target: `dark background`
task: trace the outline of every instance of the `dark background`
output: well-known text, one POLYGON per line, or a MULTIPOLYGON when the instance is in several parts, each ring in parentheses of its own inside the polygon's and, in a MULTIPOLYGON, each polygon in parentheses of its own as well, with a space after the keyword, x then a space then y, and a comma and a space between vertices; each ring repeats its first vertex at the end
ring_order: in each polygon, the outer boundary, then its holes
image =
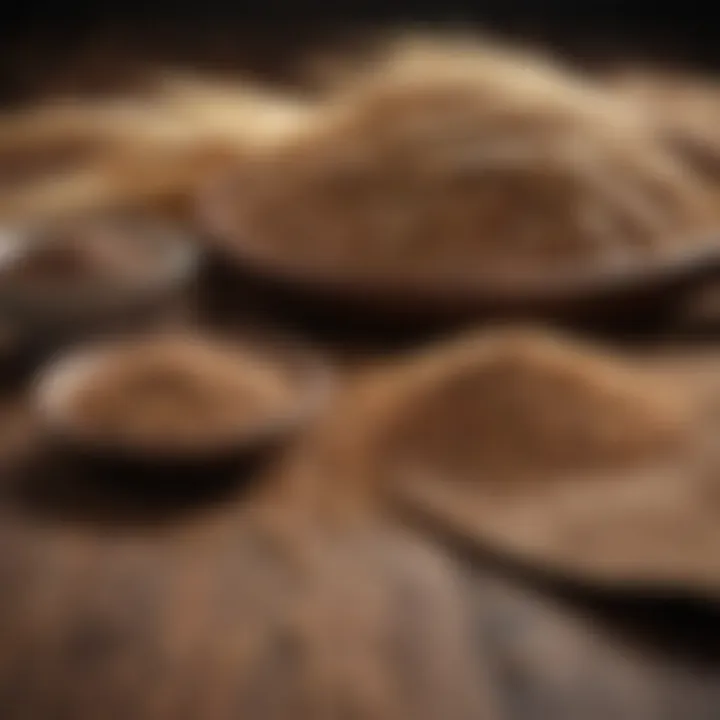
POLYGON ((493 0, 483 2, 435 1, 427 0, 363 3, 261 1, 252 3, 235 2, 155 3, 147 5, 113 2, 98 3, 26 2, 3 3, 0 25, 0 93, 4 101, 20 100, 37 92, 44 78, 59 77, 58 85, 72 86, 71 77, 105 77, 133 67, 142 57, 194 66, 246 66, 276 77, 291 74, 298 54, 332 43, 373 28, 414 25, 449 27, 478 27, 509 38, 530 39, 588 61, 648 59, 661 62, 713 68, 720 64, 720 32, 708 7, 695 3, 594 2, 493 0))

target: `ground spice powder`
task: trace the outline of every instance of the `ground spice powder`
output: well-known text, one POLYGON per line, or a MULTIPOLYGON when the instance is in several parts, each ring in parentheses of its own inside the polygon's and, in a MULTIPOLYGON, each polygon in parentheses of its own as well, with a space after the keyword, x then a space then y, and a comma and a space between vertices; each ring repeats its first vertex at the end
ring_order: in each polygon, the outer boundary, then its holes
POLYGON ((237 347, 190 337, 167 337, 129 344, 106 357, 76 390, 71 399, 71 411, 75 422, 95 435, 144 447, 195 448, 229 441, 287 411, 293 404, 294 392, 290 378, 284 371, 237 347))
POLYGON ((640 370, 582 344, 534 331, 510 331, 484 337, 466 338, 444 350, 436 350, 410 370, 410 392, 400 406, 386 438, 386 449, 397 461, 437 477, 490 483, 555 477, 568 474, 631 468, 664 458, 685 444, 691 409, 682 397, 644 375, 640 370))
POLYGON ((528 71, 524 58, 476 54, 459 60, 435 50, 421 64, 391 60, 376 80, 346 93, 315 124, 249 166, 229 210, 241 241, 263 243, 259 251, 285 263, 355 275, 467 277, 532 274, 566 268, 625 265, 655 257, 703 236, 716 220, 702 184, 634 119, 630 109, 554 69, 528 71))

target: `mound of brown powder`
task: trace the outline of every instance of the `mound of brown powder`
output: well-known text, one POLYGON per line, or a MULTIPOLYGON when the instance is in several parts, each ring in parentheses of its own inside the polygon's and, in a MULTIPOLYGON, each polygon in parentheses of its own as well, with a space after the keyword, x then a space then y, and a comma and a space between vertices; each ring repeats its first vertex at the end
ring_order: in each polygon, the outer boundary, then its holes
POLYGON ((695 177, 655 140, 629 108, 553 67, 529 63, 525 57, 477 50, 452 53, 445 47, 392 55, 372 79, 355 84, 310 129, 285 142, 256 164, 229 204, 228 234, 258 244, 257 252, 289 265, 353 276, 485 277, 536 275, 546 271, 627 265, 681 250, 679 246, 701 240, 715 221, 704 190, 695 177))
POLYGON ((283 370, 240 348, 190 337, 166 337, 127 345, 105 355, 75 387, 69 398, 69 413, 75 426, 97 438, 153 448, 184 450, 219 445, 230 442, 286 413, 292 408, 295 397, 290 378, 283 370))
POLYGON ((540 333, 516 331, 464 340, 421 361, 409 371, 410 389, 386 438, 386 449, 396 462, 435 477, 492 484, 511 479, 528 480, 619 469, 623 470, 663 459, 685 443, 690 409, 683 400, 645 375, 641 371, 583 345, 540 333))
POLYGON ((373 459, 385 496, 402 517, 445 538, 461 539, 465 546, 491 550, 531 568, 581 581, 637 591, 677 589, 716 596, 720 583, 716 436, 717 372, 698 356, 688 360, 622 359, 562 338, 517 332, 462 340, 411 364, 399 377, 405 384, 387 420, 373 459))
POLYGON ((611 79, 611 89, 638 106, 640 110, 646 113, 662 140, 707 179, 716 182, 720 175, 720 85, 714 79, 700 75, 636 69, 626 71, 611 79))

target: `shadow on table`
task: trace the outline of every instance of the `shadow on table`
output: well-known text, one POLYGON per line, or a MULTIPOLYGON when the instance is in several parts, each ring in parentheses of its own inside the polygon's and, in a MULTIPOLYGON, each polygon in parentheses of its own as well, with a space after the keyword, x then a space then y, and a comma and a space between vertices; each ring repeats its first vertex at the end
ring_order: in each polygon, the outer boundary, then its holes
POLYGON ((180 467, 153 472, 143 472, 118 465, 96 466, 71 460, 46 452, 33 457, 14 472, 12 477, 4 486, 5 501, 20 512, 48 521, 93 523, 101 525, 153 525, 179 522, 188 517, 252 494, 256 489, 265 470, 249 460, 245 463, 205 469, 180 467))

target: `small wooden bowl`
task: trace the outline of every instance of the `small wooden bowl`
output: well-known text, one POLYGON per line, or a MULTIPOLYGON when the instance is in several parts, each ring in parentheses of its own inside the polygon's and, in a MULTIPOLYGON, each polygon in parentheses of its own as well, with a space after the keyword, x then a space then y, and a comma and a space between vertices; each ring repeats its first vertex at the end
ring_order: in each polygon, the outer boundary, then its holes
POLYGON ((240 423, 236 431, 226 433, 214 440, 189 446, 171 442, 159 444, 140 444, 104 433, 74 416, 72 405, 74 394, 88 382, 92 382, 95 373, 111 360, 123 340, 75 350, 51 363, 37 378, 33 396, 37 413, 50 449, 66 459, 114 478, 120 476, 123 482, 138 480, 143 486, 163 486, 168 478, 176 485, 187 479, 194 484, 199 476, 209 479, 246 465, 250 466, 287 441, 319 412, 331 388, 331 372, 316 354, 292 341, 275 337, 248 337, 232 343, 240 351, 276 365, 279 373, 287 373, 291 390, 285 407, 269 413, 254 424, 240 423))
POLYGON ((337 316, 358 315, 384 324, 397 321, 402 324, 432 324, 481 319, 516 318, 616 321, 622 324, 660 315, 681 296, 702 281, 720 274, 720 241, 717 234, 678 247, 677 251, 616 267, 565 267, 554 272, 534 271, 506 275, 492 274, 471 268, 451 276, 357 275, 352 268, 330 269, 299 264, 273 251, 273 245, 243 230, 228 214, 227 188, 221 182, 208 187, 199 199, 200 221, 208 235, 207 241, 211 251, 236 277, 236 281, 255 284, 260 291, 279 296, 285 305, 300 312, 337 316))

